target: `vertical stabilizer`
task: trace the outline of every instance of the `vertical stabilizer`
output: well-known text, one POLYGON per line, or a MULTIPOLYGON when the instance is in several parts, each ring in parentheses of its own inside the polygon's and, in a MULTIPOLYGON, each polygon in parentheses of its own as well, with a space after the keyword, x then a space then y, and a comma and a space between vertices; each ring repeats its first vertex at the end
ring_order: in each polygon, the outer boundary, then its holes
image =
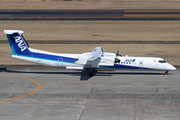
POLYGON ((10 45, 13 55, 23 55, 28 56, 32 55, 31 51, 29 51, 28 47, 29 47, 25 41, 22 35, 23 31, 19 30, 4 30, 4 32, 6 35, 10 45))

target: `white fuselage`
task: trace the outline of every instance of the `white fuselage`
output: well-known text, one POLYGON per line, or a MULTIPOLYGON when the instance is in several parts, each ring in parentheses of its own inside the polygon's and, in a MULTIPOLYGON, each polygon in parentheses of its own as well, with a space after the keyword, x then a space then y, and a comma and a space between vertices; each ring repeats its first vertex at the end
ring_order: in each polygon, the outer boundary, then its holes
MULTIPOLYGON (((166 71, 167 74, 169 70, 176 70, 176 68, 162 59, 161 58, 153 57, 135 57, 121 56, 117 54, 105 52, 104 53, 102 47, 97 47, 91 52, 84 53, 80 54, 61 54, 44 51, 30 48, 29 46, 22 35, 24 32, 21 30, 3 30, 6 35, 9 42, 9 44, 13 54, 12 57, 18 59, 38 64, 46 66, 59 67, 66 67, 66 69, 91 69, 91 71, 88 76, 93 76, 93 74, 96 70, 98 68, 102 68, 109 69, 107 68, 116 69, 123 69, 144 70, 162 70, 166 71)), ((119 49, 117 52, 118 53, 119 49)))
POLYGON ((106 68, 123 69, 143 70, 159 70, 166 71, 175 70, 177 69, 170 64, 166 62, 160 62, 164 60, 163 59, 155 57, 135 57, 121 56, 117 56, 117 57, 120 61, 119 63, 115 63, 114 60, 115 57, 116 59, 116 55, 117 54, 104 52, 104 56, 102 57, 101 57, 100 61, 92 61, 94 62, 87 61, 90 57, 91 56, 91 52, 87 53, 77 54, 60 54, 38 50, 30 48, 29 49, 30 51, 34 53, 37 53, 38 55, 39 56, 32 56, 28 57, 26 56, 22 56, 12 55, 12 57, 18 59, 23 60, 34 63, 46 66, 61 67, 65 67, 68 69, 75 69, 94 68, 103 68, 108 69, 106 68), (38 54, 43 54, 41 55, 38 54))

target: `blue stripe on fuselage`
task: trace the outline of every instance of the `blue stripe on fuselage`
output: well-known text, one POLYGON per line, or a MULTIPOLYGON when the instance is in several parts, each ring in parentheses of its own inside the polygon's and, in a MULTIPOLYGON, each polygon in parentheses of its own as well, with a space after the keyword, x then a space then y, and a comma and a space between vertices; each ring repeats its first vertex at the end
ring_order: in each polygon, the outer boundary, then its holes
MULTIPOLYGON (((55 61, 59 61, 60 58, 61 60, 62 58, 63 62, 68 62, 73 63, 71 62, 75 63, 73 62, 79 59, 75 58, 73 58, 62 56, 53 55, 40 53, 33 53, 31 57, 30 55, 29 58, 32 58, 41 59, 55 61)), ((23 57, 27 57, 29 56, 24 56, 23 54, 23 57)))
MULTIPOLYGON (((115 64, 113 65, 115 66, 107 66, 101 65, 98 67, 107 68, 116 68, 129 69, 139 69, 139 67, 131 66, 127 65, 115 64)), ((149 68, 144 68, 143 66, 143 69, 151 69, 149 68)))
POLYGON ((114 67, 117 68, 121 68, 134 69, 139 69, 139 67, 136 67, 127 65, 115 64, 114 63, 114 67))
POLYGON ((60 58, 66 61, 69 60, 67 61, 71 60, 69 61, 74 61, 79 60, 77 58, 73 58, 61 56, 54 55, 39 53, 33 53, 33 57, 44 59, 53 60, 58 61, 59 57, 60 58))

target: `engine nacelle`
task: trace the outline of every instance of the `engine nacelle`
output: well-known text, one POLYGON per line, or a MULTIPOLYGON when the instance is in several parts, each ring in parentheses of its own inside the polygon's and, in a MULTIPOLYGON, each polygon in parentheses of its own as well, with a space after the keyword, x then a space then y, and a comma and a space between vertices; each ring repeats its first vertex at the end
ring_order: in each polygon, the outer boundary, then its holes
POLYGON ((114 63, 120 63, 121 60, 117 58, 115 58, 114 63))
POLYGON ((106 57, 102 57, 100 62, 99 65, 103 65, 114 66, 114 59, 112 58, 106 57))

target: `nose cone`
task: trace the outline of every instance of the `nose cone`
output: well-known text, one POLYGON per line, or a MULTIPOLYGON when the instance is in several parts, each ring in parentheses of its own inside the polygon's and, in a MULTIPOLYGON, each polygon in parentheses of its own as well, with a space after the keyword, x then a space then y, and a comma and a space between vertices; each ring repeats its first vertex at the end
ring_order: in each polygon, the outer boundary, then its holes
POLYGON ((173 66, 171 64, 169 67, 169 70, 174 71, 177 69, 173 66))

